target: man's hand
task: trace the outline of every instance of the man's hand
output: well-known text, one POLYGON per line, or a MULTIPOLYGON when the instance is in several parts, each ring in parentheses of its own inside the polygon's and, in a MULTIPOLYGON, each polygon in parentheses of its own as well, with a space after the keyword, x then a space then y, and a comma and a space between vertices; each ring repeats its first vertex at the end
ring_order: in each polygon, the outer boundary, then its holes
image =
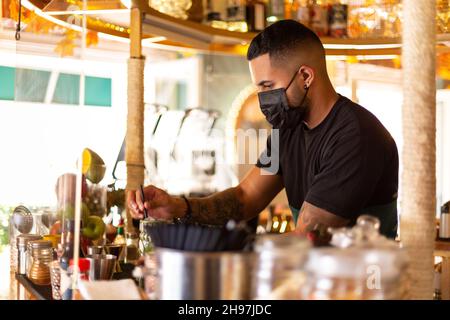
POLYGON ((131 212, 132 217, 135 219, 142 219, 144 215, 144 207, 146 208, 149 215, 155 219, 170 220, 174 218, 179 218, 183 217, 187 210, 186 202, 181 198, 171 196, 166 192, 154 186, 150 185, 144 188, 144 192, 145 202, 143 201, 140 190, 128 192, 128 197, 127 202, 131 212))
MULTIPOLYGON (((262 174, 260 169, 254 166, 238 186, 230 188, 207 197, 201 198, 188 198, 191 208, 192 220, 200 223, 221 225, 226 223, 229 219, 238 220, 247 220, 254 217, 269 204, 272 199, 282 190, 283 186, 281 177, 277 175, 272 175, 262 174)), ((131 214, 134 219, 143 219, 144 207, 147 208, 149 215, 157 219, 164 219, 169 220, 175 218, 180 218, 184 217, 187 211, 187 205, 184 199, 171 196, 164 191, 153 186, 146 186, 144 190, 145 204, 142 200, 140 190, 128 192, 127 201, 131 214)))

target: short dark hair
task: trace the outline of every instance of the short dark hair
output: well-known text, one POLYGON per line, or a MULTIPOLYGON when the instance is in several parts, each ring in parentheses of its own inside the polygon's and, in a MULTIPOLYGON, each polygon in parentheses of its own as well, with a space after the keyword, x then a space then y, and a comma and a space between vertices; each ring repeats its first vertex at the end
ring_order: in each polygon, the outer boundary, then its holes
POLYGON ((281 20, 267 27, 254 38, 251 42, 247 52, 247 60, 250 61, 264 54, 268 53, 271 59, 280 59, 284 58, 294 51, 304 48, 320 48, 324 55, 324 48, 318 36, 311 30, 304 25, 294 20, 281 20))

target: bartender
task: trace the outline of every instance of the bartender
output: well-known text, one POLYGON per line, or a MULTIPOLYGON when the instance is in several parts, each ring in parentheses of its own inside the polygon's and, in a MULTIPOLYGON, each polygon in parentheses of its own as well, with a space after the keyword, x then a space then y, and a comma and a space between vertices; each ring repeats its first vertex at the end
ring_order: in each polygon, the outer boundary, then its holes
POLYGON ((284 187, 296 226, 295 233, 305 235, 318 229, 320 234, 329 227, 351 226, 361 214, 370 214, 378 217, 381 223, 380 232, 389 238, 395 238, 397 231, 398 150, 392 136, 374 115, 364 108, 336 92, 327 73, 324 47, 315 33, 300 23, 292 20, 282 20, 267 27, 252 40, 247 53, 252 80, 257 87, 260 107, 267 120, 272 126, 272 133, 267 142, 267 148, 261 155, 257 163, 237 186, 204 198, 190 198, 170 196, 163 190, 151 185, 144 188, 145 203, 139 191, 129 193, 128 203, 134 219, 142 219, 145 206, 151 216, 158 219, 169 219, 178 218, 208 224, 225 224, 229 219, 240 220, 249 220, 257 216, 284 187))

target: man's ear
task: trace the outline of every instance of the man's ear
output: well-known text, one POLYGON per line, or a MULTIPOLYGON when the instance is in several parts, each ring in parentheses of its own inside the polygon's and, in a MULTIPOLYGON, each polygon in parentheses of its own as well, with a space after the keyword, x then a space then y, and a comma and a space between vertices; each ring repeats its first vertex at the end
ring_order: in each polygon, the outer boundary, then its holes
POLYGON ((299 70, 299 72, 301 75, 304 82, 304 85, 309 88, 314 79, 314 70, 311 68, 307 66, 302 66, 299 70))

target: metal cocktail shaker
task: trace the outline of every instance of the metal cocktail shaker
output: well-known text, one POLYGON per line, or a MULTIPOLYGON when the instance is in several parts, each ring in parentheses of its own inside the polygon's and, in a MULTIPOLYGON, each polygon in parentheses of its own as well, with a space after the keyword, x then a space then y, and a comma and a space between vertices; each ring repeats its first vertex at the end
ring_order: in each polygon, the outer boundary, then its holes
POLYGON ((446 202, 441 208, 440 224, 439 231, 439 238, 444 239, 450 239, 450 201, 446 202))

